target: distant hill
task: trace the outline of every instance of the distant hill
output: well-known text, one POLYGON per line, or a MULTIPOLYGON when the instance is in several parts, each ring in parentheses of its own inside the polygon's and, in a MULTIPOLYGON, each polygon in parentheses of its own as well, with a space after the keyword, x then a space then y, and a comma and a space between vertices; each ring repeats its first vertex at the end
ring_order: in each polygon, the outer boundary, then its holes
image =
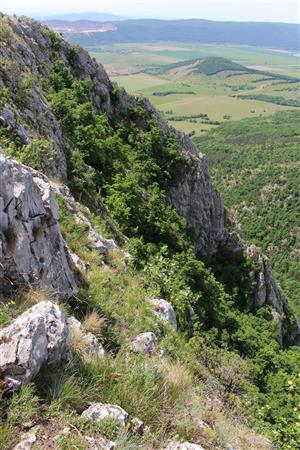
POLYGON ((206 57, 200 59, 186 60, 160 67, 156 69, 150 69, 149 72, 154 72, 162 74, 178 70, 182 72, 183 75, 203 74, 208 76, 215 75, 222 72, 228 72, 232 74, 254 74, 262 76, 262 75, 269 79, 278 79, 288 81, 297 81, 299 79, 288 76, 249 68, 226 58, 220 57, 206 57))
POLYGON ((166 71, 170 71, 176 69, 184 68, 193 73, 201 73, 207 75, 213 75, 220 72, 228 70, 232 71, 237 71, 248 72, 247 67, 234 62, 226 58, 220 57, 206 57, 206 58, 183 61, 165 66, 160 70, 166 71))
POLYGON ((40 18, 40 20, 45 21, 61 20, 64 21, 75 21, 86 20, 91 21, 106 22, 123 20, 128 19, 128 18, 116 15, 104 13, 94 12, 85 12, 83 13, 74 13, 58 15, 51 16, 40 18))
MULTIPOLYGON (((223 43, 258 46, 262 47, 283 49, 293 51, 299 51, 299 36, 300 26, 296 24, 272 23, 244 22, 220 22, 196 19, 186 20, 168 20, 139 20, 132 20, 114 21, 116 27, 116 31, 105 33, 92 33, 88 35, 70 35, 66 34, 67 38, 74 43, 84 46, 98 45, 104 43, 133 42, 165 41, 182 42, 223 43)), ((95 16, 91 20, 97 20, 95 16)))

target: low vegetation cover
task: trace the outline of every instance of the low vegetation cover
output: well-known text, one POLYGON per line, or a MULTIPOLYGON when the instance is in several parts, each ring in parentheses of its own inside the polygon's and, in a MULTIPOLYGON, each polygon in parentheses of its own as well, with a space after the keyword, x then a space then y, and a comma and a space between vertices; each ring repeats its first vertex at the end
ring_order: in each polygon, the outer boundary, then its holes
MULTIPOLYGON (((70 73, 75 50, 71 46, 68 63, 58 59, 52 66, 50 79, 43 81, 44 93, 63 133, 68 166, 68 184, 76 199, 97 213, 97 203, 104 202, 120 232, 131 239, 128 247, 131 257, 126 267, 123 254, 115 251, 110 252, 105 270, 101 267, 102 260, 89 241, 86 226, 77 223, 62 198, 58 196, 61 230, 69 246, 87 265, 87 273, 82 276, 80 292, 65 305, 66 314, 75 313, 87 329, 99 334, 108 354, 106 358, 87 358, 78 338, 73 344, 77 354, 70 364, 62 367, 55 373, 41 373, 31 384, 14 394, 1 387, 1 414, 0 447, 9 449, 17 431, 41 418, 68 424, 79 432, 68 441, 62 436, 59 443, 60 449, 86 448, 80 437, 81 433, 96 437, 102 435, 116 441, 119 449, 135 449, 142 446, 156 449, 174 437, 199 443, 207 448, 224 447, 232 440, 243 450, 268 448, 265 439, 248 430, 250 426, 267 435, 279 448, 297 450, 300 438, 299 415, 300 393, 300 354, 296 348, 283 348, 279 343, 277 330, 268 305, 253 311, 250 305, 254 287, 249 276, 256 268, 253 262, 242 252, 223 264, 221 274, 219 269, 223 259, 203 261, 193 253, 193 234, 187 230, 184 221, 174 209, 166 204, 165 194, 190 162, 180 153, 178 139, 175 134, 165 135, 159 126, 158 119, 150 114, 142 100, 137 100, 126 116, 117 115, 109 122, 105 114, 96 114, 89 97, 90 79, 79 81, 70 73), (136 437, 120 428, 114 421, 87 422, 79 415, 90 400, 119 404, 131 414, 140 418, 150 427, 150 432, 143 437, 136 437), (154 331, 160 338, 160 348, 152 354, 128 354, 128 339, 148 330, 154 331), (178 333, 158 320, 145 299, 164 298, 174 306, 178 322, 178 333), (199 427, 199 420, 205 421, 209 426, 199 427)), ((42 171, 49 158, 49 142, 38 140, 23 146, 8 129, 1 129, 0 142, 12 156, 42 171)), ((43 297, 44 293, 20 292, 0 310, 0 324, 5 325, 22 310, 43 297)), ((292 126, 292 112, 286 121, 286 133, 282 134, 282 145, 299 134, 292 126)), ((120 91, 114 86, 110 99, 117 105, 120 100, 120 91)), ((297 147, 292 143, 291 165, 298 161, 297 147)), ((271 148, 279 162, 280 151, 266 141, 265 148, 271 148)), ((214 146, 208 142, 207 150, 211 158, 214 146)), ((3 103, 14 92, 3 92, 3 103)), ((249 151, 240 164, 252 158, 249 151)), ((249 142, 244 132, 239 140, 249 142)))

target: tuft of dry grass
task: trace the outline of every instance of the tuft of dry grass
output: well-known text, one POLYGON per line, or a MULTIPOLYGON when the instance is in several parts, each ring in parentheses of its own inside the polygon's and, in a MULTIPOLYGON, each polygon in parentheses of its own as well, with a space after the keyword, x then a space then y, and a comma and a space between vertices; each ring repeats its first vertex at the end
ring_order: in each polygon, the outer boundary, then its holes
POLYGON ((179 392, 185 391, 192 387, 192 376, 188 369, 184 364, 178 363, 165 363, 163 366, 163 372, 166 385, 174 389, 179 392))
POLYGON ((83 323, 83 326, 86 331, 92 333, 97 336, 99 336, 100 335, 106 320, 105 318, 100 316, 96 311, 93 311, 85 316, 83 323))
POLYGON ((26 309, 31 307, 43 301, 49 300, 51 296, 50 295, 50 294, 45 291, 38 288, 34 288, 36 289, 30 289, 32 290, 22 292, 22 303, 26 309))
POLYGON ((70 331, 70 340, 72 353, 76 355, 82 359, 85 359, 89 352, 89 344, 86 338, 84 331, 80 329, 75 329, 75 328, 70 331))

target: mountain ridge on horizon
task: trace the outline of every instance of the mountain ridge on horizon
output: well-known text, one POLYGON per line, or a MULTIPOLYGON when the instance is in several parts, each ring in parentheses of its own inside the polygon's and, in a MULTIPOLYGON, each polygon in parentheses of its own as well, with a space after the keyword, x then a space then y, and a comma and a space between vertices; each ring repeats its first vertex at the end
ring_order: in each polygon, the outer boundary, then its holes
POLYGON ((37 17, 37 19, 43 21, 53 20, 72 21, 70 22, 83 20, 94 21, 114 21, 127 20, 131 18, 110 13, 98 12, 84 12, 82 13, 69 13, 57 14, 42 16, 37 17))
POLYGON ((147 16, 125 16, 108 12, 84 11, 85 12, 56 14, 38 15, 32 15, 33 18, 44 21, 53 20, 62 20, 71 21, 71 22, 80 20, 103 21, 119 21, 124 20, 137 21, 141 20, 150 21, 170 21, 175 22, 180 21, 197 21, 208 22, 227 23, 270 24, 279 25, 277 24, 292 25, 296 25, 300 26, 300 22, 263 21, 265 20, 228 20, 212 19, 201 17, 189 17, 187 18, 155 16, 157 17, 147 16))
MULTIPOLYGON (((127 20, 111 21, 114 29, 107 32, 98 32, 94 30, 83 35, 81 29, 77 35, 76 30, 72 30, 72 34, 64 33, 66 38, 74 44, 80 45, 84 47, 106 43, 135 42, 165 41, 176 42, 180 39, 181 42, 195 42, 200 43, 249 45, 268 48, 275 48, 293 51, 299 51, 299 32, 300 28, 298 24, 273 23, 265 22, 224 22, 199 19, 168 20, 148 19, 129 19, 127 20)), ((44 20, 42 21, 55 30, 56 26, 51 24, 51 20, 44 20)), ((65 26, 71 23, 66 21, 65 26)))

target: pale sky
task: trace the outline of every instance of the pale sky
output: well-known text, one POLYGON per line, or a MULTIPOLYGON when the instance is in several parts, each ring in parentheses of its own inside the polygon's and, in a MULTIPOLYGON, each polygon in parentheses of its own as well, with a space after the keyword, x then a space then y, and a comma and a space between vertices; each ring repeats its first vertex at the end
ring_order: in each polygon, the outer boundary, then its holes
POLYGON ((140 17, 167 18, 199 18, 215 20, 254 21, 263 21, 300 23, 299 0, 179 0, 103 0, 105 1, 94 0, 0 0, 0 11, 11 14, 22 14, 31 15, 36 17, 66 13, 95 11, 122 15, 133 18, 140 17))

